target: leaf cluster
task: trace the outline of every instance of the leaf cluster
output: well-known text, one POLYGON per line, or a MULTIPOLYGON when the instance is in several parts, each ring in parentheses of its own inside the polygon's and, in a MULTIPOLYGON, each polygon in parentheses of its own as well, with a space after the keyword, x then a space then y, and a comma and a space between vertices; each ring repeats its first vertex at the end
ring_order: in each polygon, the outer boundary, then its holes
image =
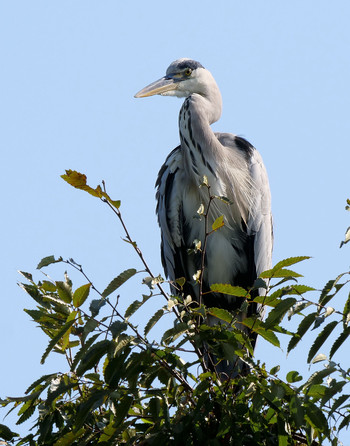
MULTIPOLYGON (((90 188, 84 175, 68 170, 64 179, 73 186, 101 199, 113 209, 125 230, 126 238, 145 265, 147 294, 131 302, 123 313, 119 306, 119 292, 124 283, 136 277, 136 269, 130 268, 120 273, 100 293, 77 262, 49 256, 39 261, 38 270, 60 262, 80 272, 84 282, 75 289, 66 272, 63 279, 35 281, 30 273, 21 272, 26 281, 20 285, 35 303, 35 307, 25 310, 49 340, 41 359, 42 364, 51 353, 65 355, 67 370, 44 375, 33 382, 22 397, 0 399, 0 405, 18 411, 17 425, 34 418, 31 431, 24 438, 0 423, 0 437, 6 444, 63 446, 74 445, 193 445, 278 446, 322 444, 326 439, 334 446, 338 444, 337 430, 343 429, 350 421, 350 396, 346 391, 350 373, 333 361, 333 355, 349 340, 350 296, 340 312, 329 305, 338 292, 345 291, 348 280, 348 272, 327 283, 316 300, 308 297, 318 292, 314 288, 296 282, 302 276, 289 268, 309 257, 292 257, 281 261, 260 276, 250 290, 228 284, 212 284, 211 291, 233 297, 242 304, 234 312, 214 307, 208 308, 182 293, 186 279, 178 278, 175 285, 179 291, 176 296, 168 296, 162 289, 162 278, 151 273, 137 245, 128 232, 121 217, 119 200, 111 200, 104 187, 90 188), (284 379, 280 376, 278 364, 270 370, 254 356, 254 340, 258 334, 279 350, 281 336, 289 336, 288 353, 298 347, 307 334, 314 337, 306 359, 312 365, 321 361, 325 366, 304 379, 297 370, 290 370, 284 379), (159 339, 153 339, 154 327, 163 323, 169 313, 174 315, 159 339), (218 371, 222 362, 236 358, 231 376, 224 376, 218 371), (145 305, 153 302, 155 308, 141 330, 138 323, 145 315, 145 305), (298 319, 296 332, 288 330, 281 325, 291 318, 298 319), (261 315, 267 309, 269 314, 264 321, 250 306, 258 307, 261 315), (156 294, 161 294, 165 299, 165 306, 156 305, 156 294), (209 318, 216 318, 216 325, 208 324, 209 318), (329 355, 324 353, 329 343, 329 355)), ((197 276, 201 293, 206 239, 196 247, 202 253, 202 267, 197 276)), ((218 217, 211 226, 207 225, 207 236, 225 226, 224 218, 218 217)), ((229 203, 225 197, 210 197, 209 202, 217 199, 229 203)), ((202 208, 201 215, 206 218, 209 209, 202 208)), ((202 185, 210 191, 209 185, 205 180, 202 185)))

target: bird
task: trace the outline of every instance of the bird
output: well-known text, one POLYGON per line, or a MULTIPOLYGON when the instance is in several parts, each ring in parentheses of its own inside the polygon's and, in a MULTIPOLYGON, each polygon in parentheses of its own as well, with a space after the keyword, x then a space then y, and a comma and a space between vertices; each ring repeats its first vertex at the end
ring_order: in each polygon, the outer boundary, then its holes
MULTIPOLYGON (((157 214, 161 233, 161 258, 165 273, 171 284, 173 295, 180 292, 175 280, 184 277, 183 294, 198 302, 202 298, 206 307, 217 307, 232 311, 239 309, 242 303, 242 298, 211 292, 211 285, 221 283, 250 289, 262 272, 271 268, 273 233, 269 180, 261 155, 244 137, 229 133, 214 132, 211 125, 220 119, 222 111, 222 96, 213 75, 197 61, 185 57, 171 62, 164 77, 150 84, 138 92, 134 97, 141 98, 156 95, 185 98, 179 113, 179 131, 180 143, 167 157, 159 172, 156 183, 157 214), (206 237, 205 219, 209 228, 222 215, 223 226, 206 237), (202 294, 198 285, 198 272, 202 270, 202 294), (203 263, 202 251, 205 238, 206 244, 203 263)), ((233 364, 238 362, 233 360, 221 362, 216 369, 228 376, 233 374, 233 364)), ((262 319, 264 309, 262 305, 250 303, 245 317, 255 314, 262 319)), ((249 333, 254 348, 257 334, 249 333)), ((211 318, 210 326, 218 322, 216 318, 211 318)), ((240 329, 245 330, 240 323, 240 329)))

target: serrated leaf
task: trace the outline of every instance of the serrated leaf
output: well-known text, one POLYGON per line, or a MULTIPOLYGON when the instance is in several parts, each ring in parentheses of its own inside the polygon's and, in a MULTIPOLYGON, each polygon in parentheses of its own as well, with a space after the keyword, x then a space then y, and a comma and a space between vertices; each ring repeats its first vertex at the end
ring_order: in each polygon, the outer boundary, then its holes
POLYGON ((95 366, 97 366, 101 358, 107 353, 111 346, 111 341, 107 340, 101 340, 91 346, 82 358, 79 365, 76 370, 76 375, 81 376, 88 370, 95 366))
MULTIPOLYGON (((6 441, 11 441, 14 437, 19 436, 19 434, 12 431, 6 425, 0 424, 0 438, 6 441)), ((8 443, 4 443, 2 444, 6 444, 8 443)), ((0 445, 2 443, 1 441, 0 445)))
POLYGON ((311 363, 313 364, 327 360, 327 356, 325 354, 319 353, 321 354, 316 355, 312 361, 311 363))
POLYGON ((339 431, 345 427, 345 429, 346 427, 347 429, 350 424, 350 415, 348 415, 344 417, 338 427, 338 429, 339 431))
POLYGON ((350 399, 350 395, 345 395, 347 394, 343 395, 342 395, 335 400, 331 408, 331 410, 329 414, 329 418, 331 416, 334 411, 335 411, 341 406, 348 400, 350 399))
POLYGON ((312 330, 315 330, 316 329, 325 322, 325 317, 323 314, 322 316, 318 316, 315 318, 315 322, 313 327, 312 330))
MULTIPOLYGON (((350 227, 348 227, 345 234, 345 238, 344 241, 341 241, 340 246, 340 248, 345 244, 349 242, 350 238, 350 227)), ((349 210, 349 207, 347 206, 348 209, 346 210, 349 210)))
POLYGON ((348 327, 344 329, 344 330, 339 336, 333 344, 330 351, 330 358, 331 360, 333 356, 343 343, 347 340, 350 335, 350 327, 348 327))
POLYGON ((344 306, 343 313, 344 315, 348 315, 350 311, 350 294, 349 292, 348 298, 344 306))
POLYGON ((106 304, 106 300, 103 298, 99 299, 95 299, 91 301, 89 309, 91 313, 92 317, 96 317, 99 313, 100 309, 106 304))
POLYGON ((112 323, 110 327, 110 330, 112 334, 113 338, 115 338, 121 333, 126 330, 128 326, 125 322, 117 320, 112 323))
POLYGON ((259 277, 264 279, 279 278, 289 278, 303 277, 302 275, 298 273, 288 269, 280 269, 276 270, 272 269, 261 273, 259 277))
POLYGON ((114 422, 114 426, 118 426, 122 423, 126 416, 128 412, 133 401, 133 397, 128 395, 125 395, 118 403, 115 408, 116 412, 114 422))
POLYGON ((52 350, 60 340, 65 334, 70 329, 74 322, 74 320, 67 321, 64 325, 51 340, 48 345, 41 359, 41 364, 45 364, 44 363, 47 357, 52 350))
POLYGON ((274 346, 279 347, 280 347, 280 343, 278 338, 274 332, 270 330, 267 330, 261 329, 257 331, 256 332, 274 346))
POLYGON ((71 371, 74 371, 77 365, 80 360, 91 346, 96 340, 100 335, 102 333, 98 333, 90 337, 84 344, 78 352, 77 352, 71 365, 71 371))
POLYGON ((308 403, 304 405, 305 413, 305 417, 306 419, 313 428, 322 432, 327 433, 329 429, 328 425, 327 420, 323 412, 314 404, 312 404, 309 400, 308 403))
POLYGON ((85 433, 85 428, 82 428, 77 431, 73 430, 68 432, 61 437, 55 442, 53 446, 69 446, 71 445, 85 433))
POLYGON ((16 425, 19 425, 26 421, 34 414, 36 407, 36 405, 32 402, 34 401, 28 401, 28 402, 24 404, 18 413, 18 415, 21 415, 18 420, 17 419, 16 425))
POLYGON ((183 322, 179 322, 181 323, 176 324, 173 328, 166 330, 162 337, 161 341, 167 344, 174 341, 180 336, 188 331, 188 327, 189 328, 187 324, 183 322))
POLYGON ((57 281, 55 282, 57 289, 57 291, 60 298, 63 302, 68 303, 68 304, 72 302, 72 292, 71 287, 65 282, 61 281, 57 281))
POLYGON ((54 263, 62 262, 64 258, 60 257, 57 259, 52 255, 50 256, 44 257, 39 263, 37 266, 37 269, 40 269, 54 263))
POLYGON ((86 300, 89 295, 91 285, 92 284, 88 283, 76 289, 73 295, 73 303, 74 307, 79 308, 86 300))
POLYGON ((108 390, 102 389, 104 390, 95 390, 91 392, 89 398, 83 401, 79 406, 75 417, 74 424, 75 430, 79 430, 83 425, 86 419, 88 418, 95 408, 102 406, 106 399, 108 395, 108 390))
POLYGON ((237 286, 233 286, 229 284, 225 284, 215 283, 217 284, 212 284, 210 287, 211 291, 229 295, 241 297, 245 297, 250 298, 250 295, 248 291, 241 287, 237 286))
POLYGON ((133 276, 137 273, 136 269, 132 268, 126 270, 120 274, 120 275, 113 279, 103 292, 102 295, 104 298, 111 294, 112 293, 133 276))
POLYGON ((287 298, 280 301, 280 302, 276 307, 271 310, 265 322, 265 326, 266 328, 270 328, 274 326, 275 325, 279 325, 285 315, 292 306, 296 303, 296 299, 294 298, 287 298))
POLYGON ((224 225, 224 216, 222 215, 215 219, 215 220, 212 225, 212 231, 215 231, 223 227, 224 225))
POLYGON ((291 266, 292 265, 311 258, 310 256, 297 256, 293 257, 290 257, 286 259, 280 261, 272 268, 275 272, 276 271, 287 266, 291 266))
POLYGON ((29 273, 22 271, 19 270, 18 273, 20 274, 28 280, 32 282, 33 280, 32 274, 30 273, 29 273))
POLYGON ((134 314, 151 296, 152 295, 143 295, 143 299, 142 301, 136 300, 129 306, 125 312, 124 317, 127 318, 128 318, 134 314))
POLYGON ((301 427, 304 423, 304 409, 301 401, 296 394, 291 397, 289 408, 290 408, 291 416, 292 416, 297 428, 301 427))
POLYGON ((318 351, 321 346, 322 346, 338 323, 337 321, 332 321, 324 327, 315 340, 310 350, 308 355, 307 362, 310 363, 313 358, 318 351))
POLYGON ((25 393, 26 395, 30 393, 29 392, 33 390, 40 384, 45 381, 45 383, 49 384, 56 376, 57 378, 57 373, 52 373, 54 374, 50 374, 44 375, 38 379, 33 382, 26 390, 25 393))
POLYGON ((159 309, 151 318, 146 325, 144 329, 144 335, 146 336, 153 327, 160 319, 164 314, 164 310, 163 309, 159 309))
POLYGON ((304 335, 314 322, 316 318, 317 314, 316 312, 313 312, 303 318, 299 325, 295 336, 292 337, 288 345, 287 352, 288 353, 297 345, 304 335))
POLYGON ((208 314, 217 318, 228 323, 228 324, 232 323, 233 319, 233 315, 228 311, 224 309, 220 308, 213 307, 208 309, 208 314))

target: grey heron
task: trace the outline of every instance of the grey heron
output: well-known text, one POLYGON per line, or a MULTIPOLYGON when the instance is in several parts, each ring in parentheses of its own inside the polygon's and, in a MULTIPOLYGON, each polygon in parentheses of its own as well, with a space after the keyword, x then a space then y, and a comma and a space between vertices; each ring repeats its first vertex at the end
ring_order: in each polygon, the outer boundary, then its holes
MULTIPOLYGON (((217 283, 230 284, 250 288, 261 272, 270 268, 273 240, 269 182, 265 167, 258 151, 244 138, 228 133, 214 133, 210 125, 220 118, 222 110, 222 100, 220 91, 211 73, 198 62, 190 59, 179 59, 170 64, 165 76, 145 87, 134 96, 138 98, 155 95, 185 97, 179 116, 180 145, 171 152, 160 170, 156 184, 157 211, 161 234, 161 247, 162 261, 166 275, 172 282, 181 277, 185 277, 184 295, 190 294, 198 302, 199 288, 193 277, 201 266, 201 252, 188 253, 196 240, 204 241, 205 229, 203 219, 193 218, 200 205, 208 206, 209 199, 207 191, 199 186, 206 176, 212 196, 228 197, 230 205, 218 199, 211 202, 208 215, 209 225, 218 217, 224 215, 224 226, 207 237, 203 278, 203 300, 206 305, 235 310, 242 306, 241 298, 208 292, 211 285, 217 283)), ((250 304, 247 315, 263 311, 258 304, 250 304)), ((252 345, 256 339, 252 334, 252 345)))

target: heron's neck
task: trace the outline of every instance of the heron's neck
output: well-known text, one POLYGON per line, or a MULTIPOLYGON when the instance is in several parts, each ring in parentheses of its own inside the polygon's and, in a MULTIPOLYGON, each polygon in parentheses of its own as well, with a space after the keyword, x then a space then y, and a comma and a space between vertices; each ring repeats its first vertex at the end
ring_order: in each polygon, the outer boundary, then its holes
POLYGON ((193 94, 186 99, 180 111, 179 120, 179 126, 181 143, 187 159, 186 166, 190 174, 202 179, 204 175, 214 176, 216 154, 220 149, 220 144, 211 128, 211 124, 220 118, 222 105, 221 95, 218 89, 212 89, 206 94, 193 94))

